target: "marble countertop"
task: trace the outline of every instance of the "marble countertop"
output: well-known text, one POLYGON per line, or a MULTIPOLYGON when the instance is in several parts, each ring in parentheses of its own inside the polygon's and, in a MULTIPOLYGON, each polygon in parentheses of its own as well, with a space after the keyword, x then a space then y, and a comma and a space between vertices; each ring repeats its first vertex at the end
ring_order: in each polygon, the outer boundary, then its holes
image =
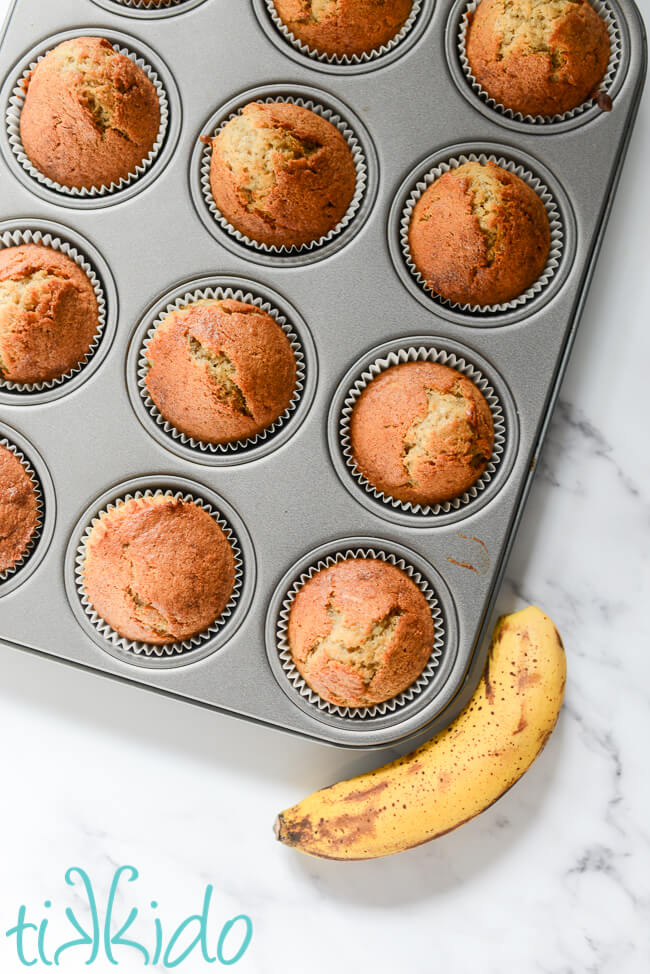
MULTIPOLYGON (((214 885, 213 920, 217 926, 238 914, 249 914, 255 927, 251 947, 236 969, 249 974, 402 970, 532 974, 639 974, 647 969, 650 943, 650 780, 647 771, 648 710, 650 702, 649 607, 650 456, 645 392, 650 346, 650 275, 648 266, 650 97, 646 94, 566 379, 500 596, 498 614, 534 601, 554 618, 566 642, 569 670, 566 703, 556 732, 535 766, 500 802, 461 829, 422 848, 385 860, 344 865, 302 857, 274 842, 271 829, 275 813, 321 785, 377 765, 377 755, 333 750, 10 650, 1 653, 0 704, 1 777, 0 970, 20 971, 13 944, 4 935, 24 903, 37 920, 56 913, 80 895, 64 886, 66 869, 84 867, 100 896, 105 896, 117 866, 131 864, 141 873, 120 901, 152 915, 151 899, 168 930, 200 908, 206 884, 214 885)), ((122 970, 140 970, 143 958, 126 951, 122 970)), ((83 970, 82 961, 70 959, 67 970, 83 970)), ((205 965, 188 961, 186 969, 199 972, 205 965)), ((650 18, 650 0, 641 0, 641 10, 650 18)), ((9 3, 0 0, 0 19, 9 3)))

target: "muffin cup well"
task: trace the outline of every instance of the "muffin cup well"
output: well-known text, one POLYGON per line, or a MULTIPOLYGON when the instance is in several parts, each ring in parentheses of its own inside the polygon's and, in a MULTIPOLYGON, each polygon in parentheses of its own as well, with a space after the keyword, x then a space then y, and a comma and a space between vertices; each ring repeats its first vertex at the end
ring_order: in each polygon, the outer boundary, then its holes
POLYGON ((112 651, 118 651, 123 659, 131 657, 134 661, 156 659, 160 661, 189 654, 195 657, 198 650, 215 637, 226 625, 240 602, 244 580, 244 562, 239 538, 227 520, 214 505, 193 493, 182 490, 144 489, 126 493, 118 497, 97 511, 86 525, 74 553, 74 582, 79 603, 87 620, 96 632, 112 651), (155 645, 122 637, 95 611, 85 592, 83 574, 87 538, 102 515, 133 499, 162 496, 193 503, 207 511, 222 529, 232 547, 235 559, 235 580, 230 600, 223 611, 210 627, 186 640, 162 645, 155 645))
POLYGON ((320 64, 338 68, 368 67, 378 60, 384 58, 404 42, 415 26, 423 13, 423 8, 429 4, 429 0, 413 0, 412 10, 400 31, 386 43, 377 48, 359 55, 339 55, 322 53, 297 38, 285 24, 278 14, 273 0, 255 0, 256 6, 262 8, 263 13, 274 29, 288 45, 304 57, 310 60, 316 65, 320 64))
POLYGON ((187 460, 215 466, 245 463, 274 451, 296 432, 310 408, 316 390, 318 365, 314 343, 306 323, 296 309, 272 289, 241 277, 215 276, 190 280, 169 291, 154 302, 141 319, 132 337, 127 360, 127 384, 132 406, 144 427, 161 445, 187 460), (277 322, 289 339, 297 364, 296 386, 290 405, 278 420, 256 436, 226 444, 215 444, 196 440, 179 431, 161 415, 149 395, 146 385, 146 377, 149 367, 146 354, 148 343, 161 322, 168 314, 202 298, 234 299, 255 305, 269 314, 277 322))
POLYGON ((277 618, 276 629, 276 646, 282 670, 289 684, 302 699, 317 710, 330 716, 360 721, 392 715, 416 699, 430 684, 440 664, 446 641, 445 621, 440 603, 432 586, 424 576, 404 558, 378 548, 339 549, 315 562, 304 570, 286 592, 277 618), (326 701, 307 685, 294 663, 288 640, 289 617, 294 600, 302 586, 319 571, 350 558, 377 559, 398 567, 408 575, 426 597, 434 622, 434 643, 431 655, 423 671, 413 684, 396 696, 382 703, 366 707, 342 707, 326 701))
POLYGON ((299 338, 288 319, 269 302, 253 293, 227 287, 211 287, 183 294, 156 316, 147 332, 138 357, 138 387, 143 404, 155 423, 169 436, 198 453, 226 454, 242 451, 260 444, 276 433, 295 413, 305 386, 305 355, 299 338), (181 432, 164 418, 151 398, 146 385, 146 379, 149 369, 148 346, 158 327, 169 314, 202 299, 233 300, 257 306, 272 317, 288 338, 296 361, 296 385, 290 404, 276 421, 256 435, 240 440, 223 443, 214 443, 197 440, 181 432))
POLYGON ((483 492, 496 474, 504 453, 507 433, 504 410, 499 397, 483 373, 463 357, 439 347, 427 346, 404 346, 372 361, 360 374, 347 393, 339 418, 340 449, 350 476, 367 494, 391 508, 417 517, 429 524, 434 518, 466 507, 483 492), (433 362, 453 368, 471 380, 481 392, 488 403, 494 424, 494 443, 491 458, 484 472, 474 485, 457 498, 434 505, 412 504, 395 498, 375 488, 360 472, 355 462, 350 436, 350 423, 354 408, 364 389, 382 372, 389 368, 408 362, 433 362))
POLYGON ((342 245, 351 233, 356 232, 373 201, 376 185, 376 160, 368 137, 361 138, 362 123, 356 118, 350 124, 345 116, 352 113, 343 105, 328 108, 326 101, 334 103, 334 99, 324 93, 322 102, 318 90, 296 85, 292 86, 274 85, 251 90, 234 99, 216 113, 208 123, 208 129, 198 147, 198 174, 193 164, 194 180, 198 177, 198 187, 192 186, 199 213, 212 233, 217 226, 225 234, 218 238, 227 246, 229 240, 237 245, 237 253, 246 255, 277 266, 319 258, 329 252, 328 246, 342 245), (210 183, 212 141, 226 124, 250 102, 272 103, 287 102, 311 110, 333 124, 344 137, 352 154, 356 172, 356 183, 354 195, 342 220, 325 235, 304 245, 290 247, 270 245, 255 241, 239 231, 221 214, 213 198, 210 183))
POLYGON ((501 313, 520 308, 538 296, 550 283, 559 268, 565 246, 565 232, 559 206, 550 190, 539 177, 522 165, 502 156, 492 154, 468 152, 447 158, 418 178, 406 200, 399 223, 399 241, 403 259, 410 274, 434 305, 472 315, 487 315, 501 313), (543 272, 530 288, 510 301, 491 305, 477 305, 455 302, 433 293, 419 272, 411 255, 408 235, 414 208, 425 191, 443 174, 470 161, 484 163, 491 161, 522 179, 537 193, 545 207, 549 222, 551 238, 549 255, 543 272))
POLYGON ((22 230, 16 229, 0 232, 0 249, 21 245, 38 244, 60 251, 75 262, 85 273, 93 288, 97 300, 98 312, 98 327, 93 342, 83 359, 73 368, 64 374, 54 379, 36 383, 18 383, 0 378, 0 390, 24 396, 24 401, 29 401, 29 395, 53 390, 72 379, 82 371, 92 358, 100 345, 106 329, 107 315, 106 300, 102 284, 93 266, 83 253, 70 243, 50 233, 37 230, 22 230))
POLYGON ((3 594, 3 584, 23 567, 34 551, 42 535, 45 510, 44 494, 40 481, 33 467, 24 454, 13 441, 0 434, 0 446, 5 447, 16 456, 29 476, 33 486, 36 500, 36 514, 37 518, 36 525, 23 554, 10 568, 0 572, 0 594, 3 594))
MULTIPOLYGON (((591 97, 576 108, 563 113, 550 116, 533 116, 515 112, 499 103, 484 90, 473 74, 466 52, 466 42, 469 19, 479 5, 480 0, 472 0, 462 3, 459 12, 455 11, 451 15, 457 18, 455 45, 462 72, 470 89, 487 107, 509 119, 529 127, 555 125, 578 119, 590 109, 597 107, 597 96, 591 97)), ((610 94, 621 59, 622 46, 621 35, 616 15, 608 0, 588 0, 604 22, 608 31, 610 46, 610 56, 606 72, 598 88, 598 93, 610 94)))
POLYGON ((26 66, 22 65, 7 104, 5 123, 9 147, 20 166, 30 177, 42 186, 53 192, 72 199, 93 199, 109 196, 124 190, 139 179, 149 170, 160 153, 165 142, 169 125, 169 102, 166 89, 158 74, 146 59, 113 38, 116 32, 91 30, 87 36, 106 36, 117 52, 127 56, 143 70, 155 88, 160 108, 160 124, 156 141, 148 154, 131 174, 111 184, 91 187, 68 187, 50 179, 38 170, 25 152, 20 134, 20 118, 27 94, 25 84, 30 73, 43 58, 62 40, 83 35, 83 31, 74 31, 55 39, 51 39, 26 66))

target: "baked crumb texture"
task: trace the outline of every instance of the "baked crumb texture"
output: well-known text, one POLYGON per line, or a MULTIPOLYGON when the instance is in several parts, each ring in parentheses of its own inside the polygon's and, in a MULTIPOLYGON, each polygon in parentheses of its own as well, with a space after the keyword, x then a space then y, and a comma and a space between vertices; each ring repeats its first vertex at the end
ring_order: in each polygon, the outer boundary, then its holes
POLYGON ((482 393, 474 383, 455 369, 437 363, 424 361, 405 363, 391 367, 378 374, 363 390, 353 410, 350 423, 350 441, 356 468, 379 493, 412 505, 431 506, 460 497, 482 476, 491 458, 494 442, 494 426, 491 411, 482 393))
POLYGON ((409 228, 408 239, 411 257, 427 288, 441 298, 464 305, 487 306, 505 303, 523 294, 542 275, 549 256, 551 239, 549 220, 543 201, 524 180, 489 160, 486 164, 467 162, 443 174, 426 189, 414 207, 409 228))
POLYGON ((483 89, 499 104, 525 116, 551 116, 572 110, 595 95, 607 69, 610 55, 609 33, 605 22, 587 0, 481 0, 469 23, 466 42, 466 54, 474 76, 483 89))
POLYGON ((145 380, 148 393, 159 412, 175 429, 200 442, 227 443, 252 438, 276 422, 290 405, 296 388, 296 361, 288 336, 270 315, 256 306, 233 300, 214 300, 204 299, 168 315, 157 328, 147 347, 147 357, 150 365, 145 380))
POLYGON ((359 56, 379 49, 393 39, 406 23, 412 8, 412 0, 274 0, 274 6, 278 16, 293 35, 301 42, 319 53, 334 56, 359 56))
POLYGON ((98 305, 94 289, 86 274, 71 258, 54 248, 33 244, 28 244, 0 249, 0 379, 20 384, 36 384, 60 378, 85 359, 95 339, 99 326, 98 305))
POLYGON ((14 568, 27 552, 38 527, 38 503, 34 482, 21 460, 5 445, 0 442, 0 573, 7 572, 14 568))
POLYGON ((175 497, 158 495, 130 499, 101 514, 87 537, 82 575, 85 594, 94 611, 123 638, 158 645, 182 642, 208 629, 221 616, 233 593, 236 569, 233 549, 222 528, 208 512, 196 503, 175 497))
POLYGON ((308 109, 286 102, 251 103, 225 125, 213 141, 210 176, 211 191, 216 205, 221 213, 236 230, 255 242, 279 248, 299 247, 317 241, 334 229, 344 216, 354 196, 356 185, 356 171, 352 153, 343 135, 327 119, 308 109))
POLYGON ((20 117, 20 135, 25 152, 32 163, 47 178, 68 188, 108 187, 133 174, 154 147, 160 124, 160 106, 154 85, 142 69, 127 56, 116 51, 107 39, 95 37, 77 37, 59 44, 38 63, 29 76, 25 100, 20 117))
POLYGON ((434 622, 425 596, 403 570, 378 559, 349 558, 317 573, 302 586, 295 597, 289 616, 288 639, 294 663, 306 683, 323 699, 335 705, 353 708, 371 706, 393 698, 407 688, 420 676, 428 661, 434 645, 434 622))

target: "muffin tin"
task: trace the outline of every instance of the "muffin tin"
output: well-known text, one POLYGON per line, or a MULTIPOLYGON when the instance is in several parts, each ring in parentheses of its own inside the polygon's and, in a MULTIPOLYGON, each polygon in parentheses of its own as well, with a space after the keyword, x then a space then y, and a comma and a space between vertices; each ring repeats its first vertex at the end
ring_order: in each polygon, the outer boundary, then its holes
POLYGON ((189 0, 148 8, 117 0, 16 0, 5 26, 0 52, 1 247, 14 234, 48 235, 72 247, 94 269, 106 302, 106 326, 99 347, 73 380, 41 392, 0 389, 0 439, 14 444, 38 478, 43 502, 41 534, 21 566, 0 583, 0 645, 28 650, 324 742, 349 747, 379 747, 446 726, 466 703, 480 677, 488 647, 483 637, 569 354, 630 136, 645 75, 645 37, 640 17, 630 0, 606 0, 616 20, 620 55, 610 83, 613 111, 590 106, 569 119, 539 124, 507 117, 481 98, 464 75, 458 50, 459 18, 468 3, 425 0, 401 42, 359 63, 335 63, 300 50, 273 23, 265 0, 189 0), (118 497, 159 490, 196 497, 235 532, 241 561, 240 588, 227 620, 197 646, 166 653, 117 643, 85 611, 77 577, 79 543, 95 515, 118 497), (201 189, 202 136, 247 100, 280 95, 307 100, 335 113, 350 129, 363 149, 366 184, 356 212, 340 235, 304 253, 267 253, 235 238, 214 220, 201 189), (148 62, 166 89, 169 114, 164 142, 146 172, 122 189, 97 197, 75 197, 40 183, 19 163, 5 121, 12 93, 26 65, 65 36, 100 33, 148 62), (157 315, 189 294, 231 292, 269 304, 302 351, 302 385, 294 407, 268 436, 234 450, 212 451, 174 436, 152 414, 141 391, 142 345, 157 315), (538 292, 514 308, 462 309, 436 301, 423 290, 405 260, 401 227, 407 201, 428 173, 470 153, 503 159, 539 180, 553 197, 561 246, 554 271, 538 292), (435 660, 424 680, 394 703, 370 713, 348 713, 324 706, 298 683, 282 651, 287 601, 301 577, 349 552, 373 553, 409 568, 429 595, 439 621, 435 660), (345 405, 369 371, 411 356, 454 362, 485 383, 499 415, 499 454, 484 484, 461 502, 426 511, 405 510, 368 490, 346 458, 345 405))

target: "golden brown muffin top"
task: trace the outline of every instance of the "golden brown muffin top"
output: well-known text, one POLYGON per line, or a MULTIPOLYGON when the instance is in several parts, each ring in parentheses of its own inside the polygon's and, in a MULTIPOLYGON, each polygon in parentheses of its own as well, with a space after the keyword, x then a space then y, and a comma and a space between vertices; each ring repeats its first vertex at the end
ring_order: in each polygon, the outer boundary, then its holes
POLYGON ((38 512, 37 497, 34 482, 20 459, 6 446, 0 443, 0 573, 5 572, 14 567, 26 553, 38 524, 38 512))
POLYGON ((214 200, 222 215, 238 230, 256 242, 277 247, 300 246, 320 239, 336 226, 344 216, 354 195, 356 184, 356 171, 351 151, 344 137, 333 124, 313 111, 287 102, 250 103, 224 126, 213 141, 210 180, 214 200))
POLYGON ((122 637, 152 644, 165 644, 185 640, 209 628, 221 614, 229 602, 235 582, 235 559, 232 547, 223 530, 210 514, 196 503, 169 496, 158 495, 131 499, 102 514, 92 528, 86 540, 83 579, 86 596, 97 614, 122 637))
POLYGON ((36 383, 49 381, 65 374, 84 360, 96 335, 99 323, 97 299, 92 285, 84 271, 70 257, 52 248, 33 243, 0 249, 0 376, 6 380, 18 383, 36 383))
POLYGON ((424 361, 405 363, 388 368, 371 381, 362 392, 352 412, 350 430, 352 451, 357 468, 375 489, 389 496, 411 504, 432 505, 459 497, 477 481, 485 470, 492 454, 494 433, 491 411, 482 393, 474 383, 455 369, 437 363, 424 361))
POLYGON ((607 26, 587 0, 482 0, 470 20, 467 34, 466 53, 475 78, 483 88, 498 103, 522 115, 550 116, 574 109, 592 96, 605 75, 610 55, 610 47, 607 26))
POLYGON ((288 640, 294 662, 306 683, 325 700, 339 706, 358 707, 370 706, 392 698, 410 686, 422 672, 432 652, 434 641, 434 623, 426 598, 409 576, 399 568, 378 559, 349 558, 317 573, 301 587, 294 600, 289 617, 288 640))
POLYGON ((33 69, 26 84, 27 92, 20 119, 20 133, 24 149, 32 164, 48 178, 66 187, 86 188, 108 186, 133 173, 153 148, 160 127, 160 107, 155 87, 142 69, 129 57, 116 51, 107 39, 95 37, 77 37, 57 45, 33 69))
POLYGON ((271 316, 256 306, 232 300, 202 299, 180 310, 171 312, 157 328, 146 349, 150 367, 145 378, 148 392, 163 417, 182 433, 205 442, 226 443, 254 436, 275 422, 290 405, 296 385, 296 360, 288 338, 282 329, 271 316))
POLYGON ((408 237, 411 256, 428 289, 446 299, 462 304, 491 305, 510 301, 525 292, 542 275, 550 250, 550 226, 544 204, 533 188, 516 175, 489 160, 484 166, 478 162, 468 162, 443 174, 431 184, 418 200, 412 214, 408 237))
POLYGON ((412 0, 274 0, 274 6, 279 17, 295 37, 311 49, 323 54, 339 56, 359 55, 377 50, 395 37, 407 21, 412 9, 412 0))

